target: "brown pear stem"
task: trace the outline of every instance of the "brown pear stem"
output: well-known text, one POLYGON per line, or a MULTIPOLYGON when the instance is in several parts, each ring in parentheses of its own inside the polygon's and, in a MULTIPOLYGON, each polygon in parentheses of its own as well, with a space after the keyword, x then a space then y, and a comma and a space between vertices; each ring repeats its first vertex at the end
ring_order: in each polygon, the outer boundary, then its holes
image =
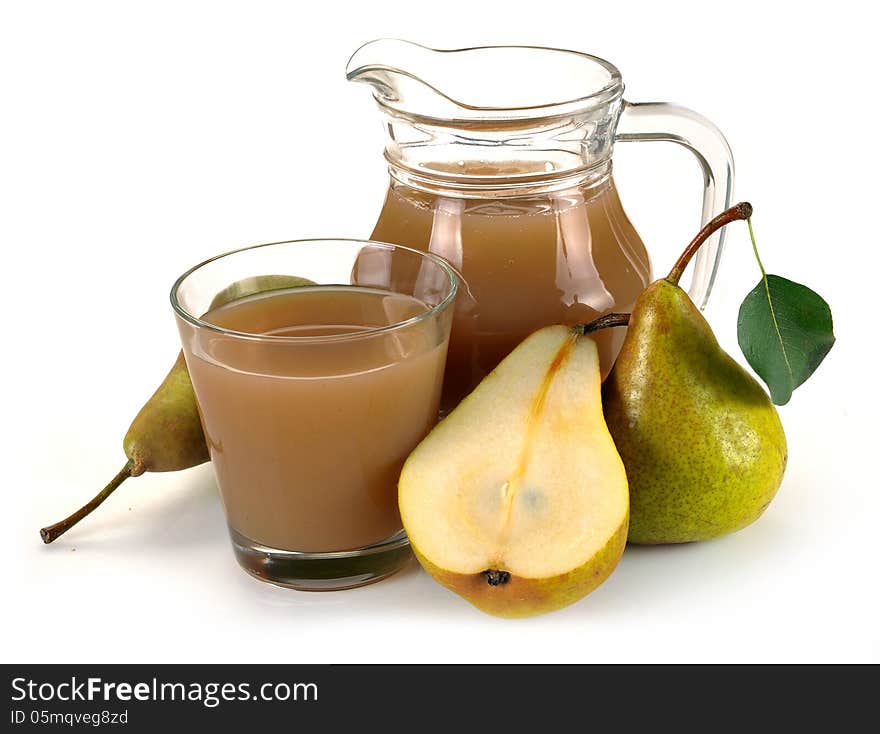
POLYGON ((573 328, 580 334, 584 335, 607 328, 628 325, 631 314, 625 313, 608 313, 589 322, 579 324, 573 328))
POLYGON ((674 284, 678 283, 684 271, 692 258, 706 240, 720 228, 734 221, 748 219, 752 214, 752 205, 747 202, 740 202, 712 219, 704 226, 687 247, 675 264, 666 279, 674 284))
POLYGON ((59 537, 101 505, 123 481, 131 476, 134 464, 134 460, 129 460, 122 469, 91 501, 62 521, 41 529, 40 535, 44 543, 49 544, 59 537))

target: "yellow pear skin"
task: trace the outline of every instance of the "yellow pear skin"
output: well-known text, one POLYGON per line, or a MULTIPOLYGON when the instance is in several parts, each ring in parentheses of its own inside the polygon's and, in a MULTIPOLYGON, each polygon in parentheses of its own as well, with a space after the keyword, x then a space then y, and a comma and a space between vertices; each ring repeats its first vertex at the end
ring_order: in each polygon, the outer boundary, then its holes
POLYGON ((493 616, 504 618, 523 618, 535 616, 566 607, 580 600, 594 590, 610 576, 619 562, 627 541, 627 524, 625 520, 602 549, 593 556, 590 562, 571 572, 543 579, 530 579, 512 575, 507 583, 494 586, 488 584, 485 574, 464 574, 449 572, 431 563, 411 540, 411 546, 420 564, 438 583, 469 601, 477 608, 493 616))
POLYGON ((706 320, 681 288, 664 278, 648 286, 635 305, 622 349, 603 389, 605 419, 626 468, 630 494, 630 542, 638 544, 681 543, 711 539, 739 530, 758 519, 776 494, 786 466, 787 445, 780 419, 766 392, 750 374, 721 349, 706 320))
POLYGON ((434 579, 487 613, 501 617, 527 617, 560 609, 586 596, 612 573, 626 545, 628 501, 625 470, 602 418, 599 363, 595 342, 562 325, 536 331, 514 350, 475 390, 427 436, 406 461, 399 482, 400 514, 418 560, 434 579))

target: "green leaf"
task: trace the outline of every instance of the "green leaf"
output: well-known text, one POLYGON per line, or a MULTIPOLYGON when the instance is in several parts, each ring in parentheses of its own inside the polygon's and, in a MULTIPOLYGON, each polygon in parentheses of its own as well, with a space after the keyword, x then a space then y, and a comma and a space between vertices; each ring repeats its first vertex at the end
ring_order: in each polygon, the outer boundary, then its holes
POLYGON ((755 288, 747 295, 740 307, 738 321, 738 341, 745 358, 767 385, 773 402, 778 405, 784 405, 789 401, 793 391, 810 377, 834 344, 832 315, 828 305, 821 296, 805 286, 775 275, 765 275, 755 288))

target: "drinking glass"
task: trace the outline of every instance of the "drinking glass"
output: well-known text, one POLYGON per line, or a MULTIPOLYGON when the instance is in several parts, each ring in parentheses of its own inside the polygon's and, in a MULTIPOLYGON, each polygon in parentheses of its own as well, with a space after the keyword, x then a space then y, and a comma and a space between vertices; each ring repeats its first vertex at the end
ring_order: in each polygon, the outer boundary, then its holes
POLYGON ((436 422, 457 282, 456 274, 441 258, 400 246, 367 241, 333 239, 280 242, 246 248, 212 258, 187 271, 173 284, 171 300, 220 492, 236 558, 245 571, 264 581, 301 590, 332 590, 356 587, 389 576, 412 557, 397 508, 397 480, 404 460, 436 422))

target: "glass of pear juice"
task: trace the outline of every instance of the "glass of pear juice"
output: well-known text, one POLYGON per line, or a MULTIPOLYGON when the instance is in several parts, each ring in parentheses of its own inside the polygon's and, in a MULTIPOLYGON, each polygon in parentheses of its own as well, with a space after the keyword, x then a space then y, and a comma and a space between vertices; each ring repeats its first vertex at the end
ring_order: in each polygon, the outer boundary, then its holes
POLYGON ((404 460, 436 422, 458 279, 443 259, 400 246, 367 241, 337 239, 292 241, 256 246, 220 255, 187 271, 174 283, 171 298, 238 564, 255 577, 277 585, 304 590, 335 590, 355 587, 388 577, 412 557, 397 507, 397 483, 404 460))

